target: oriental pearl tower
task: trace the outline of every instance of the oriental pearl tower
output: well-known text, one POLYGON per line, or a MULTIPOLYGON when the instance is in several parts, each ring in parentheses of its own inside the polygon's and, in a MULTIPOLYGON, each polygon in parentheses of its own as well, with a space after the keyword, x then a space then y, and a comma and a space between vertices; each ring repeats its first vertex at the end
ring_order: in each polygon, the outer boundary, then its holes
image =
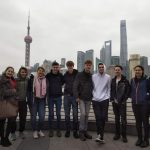
POLYGON ((30 35, 30 14, 28 17, 28 21, 27 32, 27 36, 25 36, 24 40, 26 44, 25 49, 25 67, 29 68, 30 66, 30 44, 32 41, 32 37, 30 35))

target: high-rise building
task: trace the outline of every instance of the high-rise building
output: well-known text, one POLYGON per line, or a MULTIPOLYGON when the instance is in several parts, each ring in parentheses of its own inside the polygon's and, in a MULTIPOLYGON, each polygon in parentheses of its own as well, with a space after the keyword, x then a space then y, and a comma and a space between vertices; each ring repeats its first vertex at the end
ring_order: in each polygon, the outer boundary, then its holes
POLYGON ((77 54, 77 68, 79 72, 82 72, 84 68, 85 54, 83 51, 78 51, 77 54))
POLYGON ((27 36, 25 36, 24 40, 26 44, 25 49, 25 67, 28 67, 29 69, 30 65, 30 44, 32 41, 32 37, 30 35, 30 14, 28 17, 28 21, 27 32, 27 36))
POLYGON ((103 62, 98 58, 96 56, 95 66, 95 70, 97 73, 98 69, 98 64, 103 62))
POLYGON ((111 65, 119 65, 120 63, 120 57, 118 56, 111 56, 111 65))
POLYGON ((61 68, 65 68, 66 58, 61 58, 61 62, 60 66, 61 68))
POLYGON ((134 69, 135 66, 140 65, 140 55, 138 54, 132 54, 131 56, 130 54, 129 65, 129 77, 130 79, 135 76, 134 69))
POLYGON ((112 45, 111 40, 107 41, 105 41, 104 46, 100 51, 100 56, 101 60, 105 65, 107 69, 111 64, 111 59, 112 45))
POLYGON ((45 59, 43 62, 43 65, 42 65, 45 70, 45 74, 49 73, 51 69, 52 63, 51 61, 45 59))
POLYGON ((144 72, 147 76, 148 72, 148 57, 144 56, 141 56, 140 59, 140 65, 144 67, 144 72))
POLYGON ((91 60, 92 62, 92 73, 94 70, 94 50, 92 49, 88 50, 85 52, 85 62, 87 60, 91 60))
POLYGON ((127 66, 128 55, 127 44, 127 37, 126 24, 126 20, 121 20, 120 25, 120 65, 124 67, 125 66, 127 66))

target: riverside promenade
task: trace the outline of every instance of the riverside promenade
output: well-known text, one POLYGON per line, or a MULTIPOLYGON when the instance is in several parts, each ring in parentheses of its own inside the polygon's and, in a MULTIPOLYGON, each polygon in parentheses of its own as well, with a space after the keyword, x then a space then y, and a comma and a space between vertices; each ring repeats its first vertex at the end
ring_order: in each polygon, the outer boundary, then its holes
POLYGON ((37 139, 33 139, 31 131, 26 131, 26 138, 24 139, 23 140, 18 137, 16 141, 13 142, 12 146, 11 146, 7 148, 0 146, 0 150, 142 150, 140 149, 149 150, 150 148, 150 147, 145 148, 141 148, 134 145, 137 138, 136 136, 128 136, 128 143, 123 143, 120 138, 120 140, 116 141, 113 140, 113 134, 111 133, 105 133, 105 144, 102 144, 95 142, 96 132, 90 132, 91 135, 92 133, 93 138, 92 140, 80 141, 80 139, 74 139, 72 135, 72 133, 70 138, 65 138, 64 136, 65 132, 62 132, 62 137, 58 138, 55 134, 55 136, 51 138, 48 137, 48 131, 45 131, 45 137, 37 139))

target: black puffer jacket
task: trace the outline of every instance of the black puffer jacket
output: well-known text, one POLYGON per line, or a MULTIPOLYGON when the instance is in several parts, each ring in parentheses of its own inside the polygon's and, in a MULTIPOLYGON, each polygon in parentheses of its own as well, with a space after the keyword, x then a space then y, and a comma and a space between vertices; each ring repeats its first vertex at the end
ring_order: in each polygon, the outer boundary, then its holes
MULTIPOLYGON (((16 89, 13 89, 11 86, 9 79, 7 79, 5 75, 2 75, 1 79, 0 77, 0 100, 6 99, 7 100, 16 99, 16 95, 17 95, 16 89)), ((15 80, 13 77, 12 80, 15 80)))
POLYGON ((64 90, 64 94, 66 95, 70 94, 68 95, 73 96, 73 84, 76 76, 78 72, 76 69, 74 69, 72 74, 71 74, 67 71, 64 75, 64 81, 65 85, 64 90))
POLYGON ((111 95, 110 100, 113 101, 116 99, 118 102, 119 103, 125 102, 128 98, 130 94, 130 87, 129 82, 126 78, 126 77, 122 75, 121 78, 122 79, 118 82, 118 86, 116 88, 116 77, 113 78, 111 84, 111 95))
POLYGON ((90 73, 86 73, 85 71, 78 73, 74 82, 73 87, 73 93, 75 97, 75 98, 79 98, 83 100, 88 101, 92 100, 92 92, 93 88, 92 75, 90 73))
POLYGON ((47 93, 49 97, 51 97, 55 98, 59 97, 63 95, 62 90, 62 86, 64 83, 63 75, 61 73, 53 74, 52 71, 46 75, 46 77, 48 84, 47 93))

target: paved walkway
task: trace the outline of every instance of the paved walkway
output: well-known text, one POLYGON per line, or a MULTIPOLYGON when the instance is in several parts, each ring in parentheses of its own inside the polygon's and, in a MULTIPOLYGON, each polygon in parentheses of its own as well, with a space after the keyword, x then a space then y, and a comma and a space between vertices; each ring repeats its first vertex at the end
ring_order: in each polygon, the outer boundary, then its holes
MULTIPOLYGON (((94 140, 96 136, 96 134, 95 132, 91 132, 89 133, 93 135, 93 139, 92 140, 88 140, 84 142, 79 140, 80 139, 74 139, 72 135, 71 136, 70 138, 66 138, 64 137, 64 133, 63 131, 63 136, 60 138, 59 138, 55 136, 53 138, 49 138, 47 132, 45 132, 46 136, 44 138, 40 138, 35 140, 32 136, 32 132, 30 131, 29 130, 26 134, 26 139, 23 140, 18 137, 16 141, 12 143, 14 144, 8 148, 3 148, 5 147, 0 146, 0 150, 139 150, 142 148, 134 146, 135 140, 136 142, 136 137, 132 136, 128 136, 128 143, 124 143, 120 140, 118 141, 114 141, 112 140, 113 136, 113 134, 107 133, 105 133, 105 139, 106 143, 104 144, 96 143, 94 140)), ((148 147, 143 149, 148 150, 150 149, 150 147, 148 147)))

